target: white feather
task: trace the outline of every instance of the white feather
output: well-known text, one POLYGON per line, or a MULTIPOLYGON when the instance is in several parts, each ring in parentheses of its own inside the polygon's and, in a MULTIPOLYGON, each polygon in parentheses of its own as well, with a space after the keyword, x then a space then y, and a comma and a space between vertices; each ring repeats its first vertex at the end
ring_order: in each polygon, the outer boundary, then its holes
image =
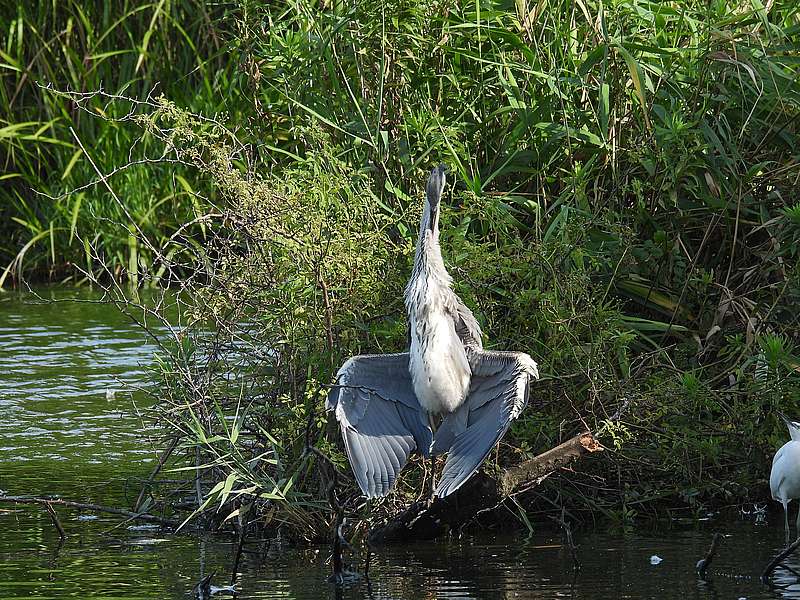
POLYGON ((411 339, 409 368, 415 392, 422 407, 430 413, 436 414, 453 412, 463 403, 470 385, 471 373, 463 343, 456 332, 449 301, 451 279, 444 266, 436 237, 431 231, 425 231, 423 242, 423 249, 428 259, 420 270, 412 277, 406 290, 406 303, 408 308, 411 339))

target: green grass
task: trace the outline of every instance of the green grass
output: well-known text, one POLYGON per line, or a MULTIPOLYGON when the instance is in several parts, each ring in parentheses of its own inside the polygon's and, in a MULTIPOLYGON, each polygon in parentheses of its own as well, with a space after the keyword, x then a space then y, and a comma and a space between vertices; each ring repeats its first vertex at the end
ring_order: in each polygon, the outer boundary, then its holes
POLYGON ((214 112, 226 107, 226 98, 215 90, 227 88, 225 52, 223 36, 224 8, 205 2, 126 2, 116 3, 67 1, 55 3, 6 3, 0 11, 0 29, 5 33, 0 50, 0 154, 4 163, 0 203, 0 288, 24 275, 35 278, 84 277, 80 270, 98 273, 100 266, 121 279, 130 270, 132 256, 139 269, 148 270, 154 257, 149 251, 134 252, 128 240, 128 227, 139 228, 156 247, 186 221, 194 217, 195 203, 183 184, 179 168, 127 169, 112 177, 109 185, 123 202, 122 207, 103 184, 90 186, 77 193, 66 193, 99 179, 91 161, 105 174, 127 163, 129 151, 139 133, 113 120, 130 112, 131 106, 101 98, 87 102, 85 112, 70 98, 48 90, 87 92, 102 90, 143 99, 149 92, 164 93, 192 109, 214 112))

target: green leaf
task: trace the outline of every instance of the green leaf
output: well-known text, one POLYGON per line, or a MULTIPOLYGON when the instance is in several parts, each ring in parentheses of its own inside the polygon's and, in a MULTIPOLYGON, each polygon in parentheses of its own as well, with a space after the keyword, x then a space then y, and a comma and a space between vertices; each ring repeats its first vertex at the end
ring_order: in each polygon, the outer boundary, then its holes
POLYGON ((621 45, 616 45, 615 48, 622 56, 627 66, 637 95, 642 108, 646 126, 650 127, 647 104, 641 71, 638 63, 630 53, 621 45))

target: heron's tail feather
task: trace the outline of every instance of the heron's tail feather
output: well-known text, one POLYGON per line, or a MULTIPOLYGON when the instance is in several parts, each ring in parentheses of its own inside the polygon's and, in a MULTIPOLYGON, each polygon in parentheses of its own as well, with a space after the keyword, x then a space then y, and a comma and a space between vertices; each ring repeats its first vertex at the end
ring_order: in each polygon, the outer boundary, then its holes
POLYGON ((453 445, 457 437, 466 430, 469 411, 468 405, 464 403, 452 413, 446 415, 437 429, 434 435, 431 451, 431 455, 436 456, 448 452, 453 445))

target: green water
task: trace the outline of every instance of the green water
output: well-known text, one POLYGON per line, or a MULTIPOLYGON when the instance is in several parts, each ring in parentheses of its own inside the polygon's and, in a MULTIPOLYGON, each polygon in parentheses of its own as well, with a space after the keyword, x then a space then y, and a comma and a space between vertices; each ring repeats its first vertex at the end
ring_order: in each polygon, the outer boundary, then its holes
MULTIPOLYGON (((788 572, 780 572, 774 588, 762 585, 757 574, 784 542, 779 513, 770 514, 770 522, 732 514, 703 521, 660 524, 658 532, 627 536, 576 531, 582 569, 577 574, 558 534, 543 527, 530 538, 484 533, 480 536, 382 549, 372 558, 370 584, 363 580, 339 589, 325 582, 329 569, 327 548, 290 549, 276 539, 249 543, 235 579, 242 598, 373 598, 377 599, 478 598, 496 599, 623 598, 800 598, 800 586, 788 572), (693 569, 715 530, 727 535, 707 581, 698 580, 693 569), (651 565, 653 554, 663 561, 651 565)), ((137 409, 147 404, 147 397, 134 389, 147 383, 146 367, 155 351, 145 335, 109 305, 85 302, 96 298, 88 291, 46 289, 37 291, 47 302, 31 294, 0 294, 0 489, 9 495, 50 494, 80 501, 130 507, 139 493, 138 480, 149 472, 156 455, 137 409)), ((234 560, 231 539, 178 535, 100 515, 57 508, 68 537, 63 545, 49 517, 38 507, 0 504, 0 600, 62 598, 191 599, 193 586, 203 575, 216 571, 215 585, 228 585, 234 560)))
POLYGON ((126 479, 142 476, 155 456, 134 405, 147 401, 144 395, 130 392, 145 381, 145 365, 151 363, 154 349, 142 331, 123 316, 113 305, 88 302, 99 297, 87 291, 45 289, 33 294, 6 293, 0 296, 0 459, 0 488, 10 494, 78 493, 87 500, 99 500, 123 492, 126 479))

